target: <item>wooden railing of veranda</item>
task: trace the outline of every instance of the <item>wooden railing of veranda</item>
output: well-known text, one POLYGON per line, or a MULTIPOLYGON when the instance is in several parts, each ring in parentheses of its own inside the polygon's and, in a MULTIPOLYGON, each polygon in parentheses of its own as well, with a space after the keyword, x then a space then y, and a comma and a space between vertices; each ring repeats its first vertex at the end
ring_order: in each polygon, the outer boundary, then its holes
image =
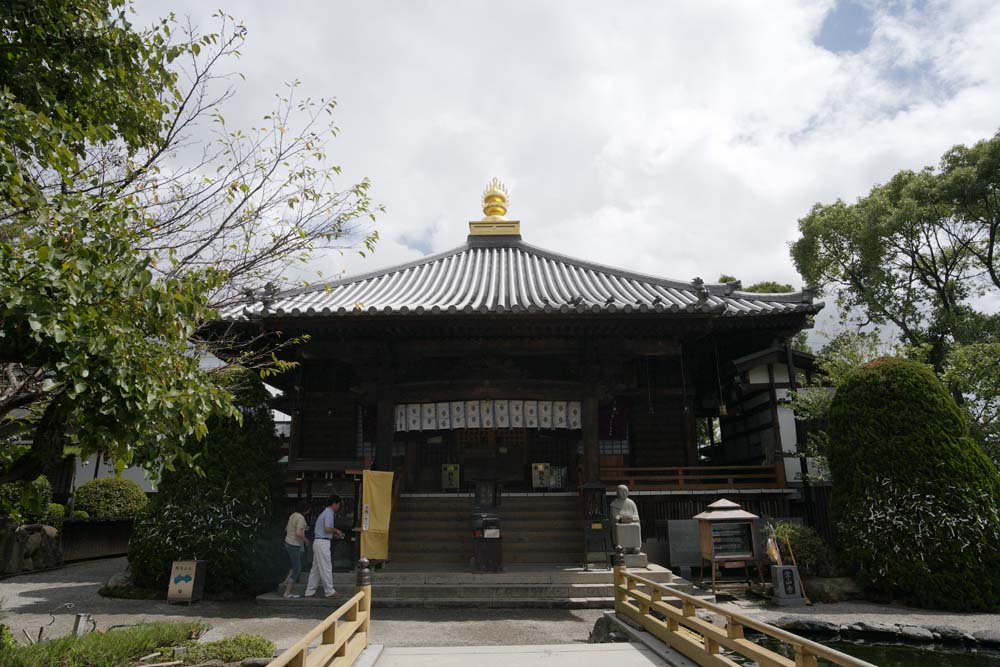
POLYGON ((368 560, 363 558, 358 563, 356 592, 339 607, 293 645, 269 663, 267 667, 351 667, 368 645, 371 607, 371 574, 368 560), (317 639, 321 640, 316 647, 310 649, 310 645, 317 639))
POLYGON ((762 667, 817 667, 819 658, 839 667, 877 667, 872 664, 738 613, 628 572, 624 564, 624 554, 620 545, 616 550, 614 561, 615 612, 621 617, 640 627, 702 667, 739 667, 739 663, 726 656, 727 651, 752 660, 762 667), (794 660, 755 643, 744 636, 745 629, 753 630, 790 647, 794 660), (696 616, 699 609, 723 618, 725 625, 721 626, 696 616), (681 607, 670 604, 665 598, 680 599, 681 607))
POLYGON ((610 486, 618 484, 625 484, 632 490, 703 490, 753 488, 785 488, 782 464, 777 466, 773 465, 753 466, 693 466, 671 467, 618 467, 602 466, 600 472, 601 479, 610 486))

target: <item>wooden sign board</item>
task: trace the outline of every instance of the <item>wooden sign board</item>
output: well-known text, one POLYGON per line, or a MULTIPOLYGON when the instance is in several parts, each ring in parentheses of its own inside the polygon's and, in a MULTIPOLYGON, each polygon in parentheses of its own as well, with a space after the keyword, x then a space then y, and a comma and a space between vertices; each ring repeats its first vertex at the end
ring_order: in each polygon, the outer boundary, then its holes
POLYGON ((173 561, 169 582, 167 600, 171 603, 179 603, 184 602, 189 603, 201 600, 203 596, 207 561, 201 560, 173 561))

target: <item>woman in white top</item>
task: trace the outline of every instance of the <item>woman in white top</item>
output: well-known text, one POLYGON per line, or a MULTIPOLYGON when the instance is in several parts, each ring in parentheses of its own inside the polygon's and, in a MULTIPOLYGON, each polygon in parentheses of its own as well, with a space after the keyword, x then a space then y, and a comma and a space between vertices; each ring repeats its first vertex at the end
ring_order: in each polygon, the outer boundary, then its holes
POLYGON ((305 547, 308 541, 304 534, 308 524, 303 515, 307 505, 301 501, 297 506, 295 511, 290 515, 286 525, 285 548, 290 561, 291 568, 284 583, 283 597, 287 599, 297 598, 300 596, 292 594, 293 587, 298 581, 302 567, 302 559, 305 547))

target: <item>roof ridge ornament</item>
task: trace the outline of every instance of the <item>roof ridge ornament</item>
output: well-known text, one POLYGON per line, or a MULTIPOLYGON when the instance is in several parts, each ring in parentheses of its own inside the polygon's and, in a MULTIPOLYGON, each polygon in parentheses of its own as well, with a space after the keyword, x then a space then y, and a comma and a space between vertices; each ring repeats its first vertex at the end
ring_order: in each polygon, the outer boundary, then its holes
POLYGON ((486 217, 484 220, 506 220, 505 216, 508 210, 507 206, 509 201, 509 192, 506 186, 495 176, 483 191, 482 200, 483 211, 486 217))
POLYGON ((520 238, 520 221, 506 219, 509 201, 509 189, 495 176, 487 185, 482 194, 482 209, 485 216, 480 221, 469 221, 470 237, 479 236, 500 236, 520 238))

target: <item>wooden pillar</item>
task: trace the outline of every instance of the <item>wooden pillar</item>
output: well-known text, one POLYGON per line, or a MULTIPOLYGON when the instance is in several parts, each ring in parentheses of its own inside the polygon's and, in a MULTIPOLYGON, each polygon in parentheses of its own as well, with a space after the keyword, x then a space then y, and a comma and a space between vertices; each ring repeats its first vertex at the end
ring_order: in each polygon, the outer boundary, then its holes
POLYGON ((586 482, 600 482, 599 417, 599 401, 594 388, 588 386, 589 395, 583 399, 581 407, 582 414, 581 419, 582 435, 584 450, 586 482))
POLYGON ((774 363, 768 363, 769 397, 771 412, 773 440, 774 440, 773 446, 770 451, 766 453, 767 459, 767 463, 783 462, 783 450, 776 388, 775 384, 774 363))
POLYGON ((387 395, 382 394, 377 402, 376 410, 375 459, 374 469, 388 471, 392 470, 392 455, 395 427, 394 403, 387 395))

